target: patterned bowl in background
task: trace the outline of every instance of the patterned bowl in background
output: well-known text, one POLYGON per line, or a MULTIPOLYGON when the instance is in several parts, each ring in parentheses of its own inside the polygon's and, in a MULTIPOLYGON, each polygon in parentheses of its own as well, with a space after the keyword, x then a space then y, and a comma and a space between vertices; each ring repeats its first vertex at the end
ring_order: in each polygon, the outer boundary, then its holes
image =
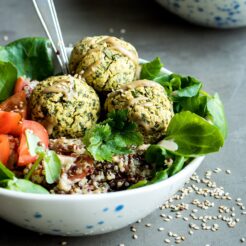
POLYGON ((181 17, 190 22, 201 25, 206 26, 218 28, 234 28, 239 27, 246 26, 246 0, 156 0, 158 2, 171 12, 181 17))

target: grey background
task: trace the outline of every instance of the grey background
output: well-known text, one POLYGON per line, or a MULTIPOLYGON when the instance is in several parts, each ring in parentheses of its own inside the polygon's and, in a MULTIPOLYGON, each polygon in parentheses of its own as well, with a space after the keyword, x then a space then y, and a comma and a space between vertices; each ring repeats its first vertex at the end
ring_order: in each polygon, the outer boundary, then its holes
MULTIPOLYGON (((120 37, 122 36, 136 47, 141 57, 145 59, 151 59, 159 55, 167 68, 178 73, 195 76, 204 81, 205 89, 212 93, 217 91, 224 102, 229 125, 229 136, 223 149, 218 153, 209 155, 198 170, 198 174, 202 174, 206 170, 218 167, 231 170, 231 175, 222 174, 216 176, 216 182, 232 194, 233 198, 240 197, 246 204, 246 164, 245 160, 246 142, 246 58, 246 28, 231 30, 223 30, 209 29, 192 25, 167 12, 152 0, 55 0, 56 5, 66 44, 73 43, 87 35, 109 34, 109 27, 114 29, 113 35, 120 37), (120 29, 126 29, 125 35, 120 33, 120 29)), ((143 223, 137 225, 138 240, 132 240, 129 227, 115 232, 93 237, 65 238, 38 234, 17 227, 0 219, 0 246, 15 245, 59 245, 62 241, 66 241, 68 245, 87 245, 112 246, 121 243, 128 245, 147 245, 151 246, 166 245, 163 240, 167 238, 166 232, 170 230, 182 233, 186 227, 183 223, 173 222, 163 226, 163 222, 159 219, 160 211, 156 211, 145 219, 143 223), (153 225, 149 230, 144 227, 145 222, 153 225), (165 232, 158 232, 157 228, 161 226, 165 227, 165 232)), ((8 42, 3 40, 3 36, 7 35, 10 41, 26 36, 43 36, 44 32, 37 18, 30 0, 0 0, 0 44, 4 45, 8 42)), ((246 237, 246 216, 241 216, 239 224, 234 230, 229 229, 225 226, 216 233, 199 231, 185 241, 182 245, 240 245, 240 238, 246 237)))

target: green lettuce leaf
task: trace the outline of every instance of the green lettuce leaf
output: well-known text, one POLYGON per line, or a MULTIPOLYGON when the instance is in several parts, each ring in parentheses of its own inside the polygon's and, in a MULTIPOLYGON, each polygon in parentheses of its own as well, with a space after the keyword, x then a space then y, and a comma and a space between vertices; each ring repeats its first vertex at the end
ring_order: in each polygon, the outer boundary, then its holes
POLYGON ((15 67, 9 62, 6 62, 0 61, 0 102, 3 101, 12 95, 15 84, 17 77, 17 71, 15 67))
POLYGON ((219 129, 215 126, 203 118, 195 114, 188 111, 186 111, 175 114, 170 123, 168 127, 165 139, 169 140, 173 140, 178 146, 178 150, 175 151, 175 153, 185 156, 195 156, 204 155, 209 153, 218 151, 224 144, 224 140, 222 135, 219 129))
POLYGON ((50 42, 48 39, 39 37, 34 37, 30 38, 26 38, 20 39, 8 44, 4 47, 0 47, 0 61, 11 62, 15 66, 18 72, 18 76, 25 76, 32 79, 42 80, 54 74, 53 55, 50 42))

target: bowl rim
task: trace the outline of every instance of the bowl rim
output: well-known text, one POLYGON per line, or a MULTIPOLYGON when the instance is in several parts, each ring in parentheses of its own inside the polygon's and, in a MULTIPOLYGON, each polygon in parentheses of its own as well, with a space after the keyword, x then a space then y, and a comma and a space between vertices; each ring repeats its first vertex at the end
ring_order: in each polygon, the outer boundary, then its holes
MULTIPOLYGON (((159 182, 154 184, 133 189, 112 192, 92 194, 44 194, 28 193, 17 191, 10 190, 6 189, 0 187, 0 196, 4 195, 10 197, 23 199, 42 200, 47 200, 58 201, 63 200, 67 201, 82 200, 89 200, 108 199, 131 195, 135 195, 135 194, 147 192, 153 190, 158 189, 160 186, 179 178, 186 172, 193 168, 191 167, 198 162, 200 163, 204 160, 205 156, 200 156, 195 158, 184 168, 181 171, 165 180, 159 182)), ((167 74, 171 74, 171 71, 163 67, 161 70, 167 74)), ((71 47, 66 47, 68 55, 71 53, 72 49, 71 47)), ((139 58, 139 63, 144 63, 148 62, 147 60, 139 58)))

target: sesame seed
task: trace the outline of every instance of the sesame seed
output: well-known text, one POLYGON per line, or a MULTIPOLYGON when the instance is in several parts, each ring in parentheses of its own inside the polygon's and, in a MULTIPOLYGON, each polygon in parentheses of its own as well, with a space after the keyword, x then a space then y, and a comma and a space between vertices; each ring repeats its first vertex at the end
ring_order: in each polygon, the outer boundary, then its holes
POLYGON ((192 235, 194 232, 191 230, 189 230, 189 234, 192 235))
POLYGON ((162 227, 158 228, 158 231, 164 231, 164 229, 165 228, 162 227))
POLYGON ((144 225, 147 227, 149 227, 153 226, 149 223, 144 225))
POLYGON ((141 223, 141 219, 140 219, 135 223, 141 223))
POLYGON ((134 239, 138 239, 138 236, 135 234, 133 234, 132 238, 134 239))
POLYGON ((237 198, 236 201, 236 202, 240 202, 242 199, 241 198, 237 198))
POLYGON ((242 243, 245 242, 245 238, 241 238, 240 240, 242 243))
POLYGON ((122 28, 120 31, 120 33, 125 34, 126 32, 126 30, 122 28))
POLYGON ((4 35, 3 38, 4 41, 8 41, 9 39, 10 38, 6 35, 4 35))
POLYGON ((165 243, 169 243, 172 242, 168 239, 165 239, 164 241, 165 243))
POLYGON ((67 245, 67 243, 68 242, 65 241, 61 242, 61 245, 67 245))
POLYGON ((132 227, 131 226, 131 231, 134 232, 138 231, 135 229, 137 228, 132 227))
POLYGON ((113 28, 109 28, 109 32, 112 33, 114 33, 114 29, 113 28))
POLYGON ((168 232, 168 234, 171 238, 173 235, 173 233, 172 232, 168 232))
POLYGON ((230 170, 226 170, 226 174, 231 174, 231 171, 230 170))

